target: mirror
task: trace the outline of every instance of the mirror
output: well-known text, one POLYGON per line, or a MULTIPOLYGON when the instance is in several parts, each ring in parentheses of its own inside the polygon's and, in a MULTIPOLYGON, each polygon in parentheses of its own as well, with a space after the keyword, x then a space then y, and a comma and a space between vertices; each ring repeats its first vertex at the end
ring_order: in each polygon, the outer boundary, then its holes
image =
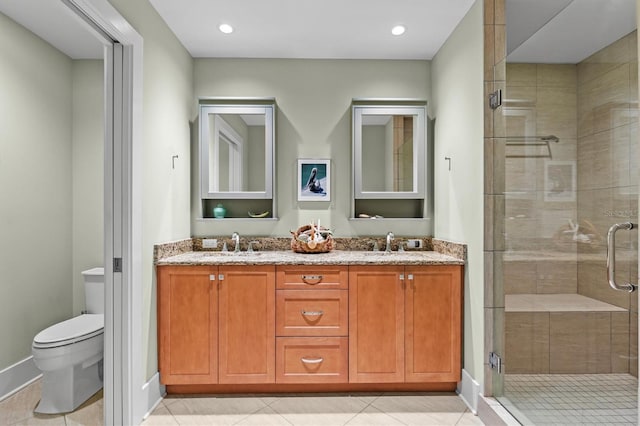
POLYGON ((353 141, 355 198, 424 198, 426 156, 425 155, 425 108, 421 106, 367 106, 353 106, 353 141))
POLYGON ((215 105, 208 104, 200 106, 201 194, 203 199, 226 198, 272 198, 274 124, 273 119, 273 105, 215 105))

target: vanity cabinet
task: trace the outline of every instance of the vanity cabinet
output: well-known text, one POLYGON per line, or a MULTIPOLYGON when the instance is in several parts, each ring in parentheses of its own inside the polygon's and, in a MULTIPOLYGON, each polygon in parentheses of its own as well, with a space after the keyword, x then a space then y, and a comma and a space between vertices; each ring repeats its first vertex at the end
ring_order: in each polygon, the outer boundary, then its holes
POLYGON ((276 383, 348 383, 348 266, 321 266, 317 267, 279 266, 277 270, 276 311, 276 383))
POLYGON ((461 368, 462 266, 354 266, 349 268, 349 380, 353 383, 385 383, 456 382, 460 380, 461 368))
POLYGON ((158 309, 159 365, 162 384, 217 384, 275 383, 275 266, 158 266, 158 309))
POLYGON ((452 390, 461 379, 462 293, 462 265, 427 265, 423 266, 395 265, 249 265, 158 265, 158 317, 159 367, 162 381, 170 393, 341 391, 383 391, 452 390))
POLYGON ((218 383, 218 363, 217 359, 218 339, 218 292, 216 287, 217 267, 201 266, 162 266, 157 268, 158 274, 158 321, 159 367, 163 384, 195 384, 218 383))

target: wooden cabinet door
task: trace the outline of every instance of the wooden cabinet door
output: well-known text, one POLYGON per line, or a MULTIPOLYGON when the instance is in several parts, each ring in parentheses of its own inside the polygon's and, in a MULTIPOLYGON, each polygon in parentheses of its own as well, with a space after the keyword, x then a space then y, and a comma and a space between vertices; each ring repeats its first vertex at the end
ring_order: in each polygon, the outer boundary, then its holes
POLYGON ((217 293, 215 280, 217 268, 205 266, 159 266, 158 271, 158 307, 159 367, 162 384, 203 384, 217 383, 218 374, 217 345, 218 318, 217 305, 217 293))
POLYGON ((404 381, 404 295, 403 284, 400 278, 404 268, 400 266, 354 266, 349 268, 349 381, 353 383, 377 383, 392 382, 399 383, 404 381))
POLYGON ((219 273, 222 278, 219 282, 219 384, 275 383, 275 266, 241 265, 243 266, 219 266, 219 273))
POLYGON ((407 284, 405 296, 406 333, 405 342, 406 365, 405 382, 456 382, 461 380, 461 348, 462 266, 427 266, 425 267, 406 267, 405 274, 407 284))

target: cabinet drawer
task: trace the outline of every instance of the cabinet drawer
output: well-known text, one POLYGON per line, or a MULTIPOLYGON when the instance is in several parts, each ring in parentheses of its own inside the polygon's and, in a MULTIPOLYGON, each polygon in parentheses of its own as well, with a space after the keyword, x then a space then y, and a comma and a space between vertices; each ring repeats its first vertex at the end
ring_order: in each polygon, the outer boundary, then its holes
POLYGON ((348 290, 277 290, 276 295, 276 336, 348 336, 348 290))
POLYGON ((314 337, 277 337, 276 342, 276 383, 348 383, 348 337, 328 337, 324 338, 314 337))
POLYGON ((277 269, 277 289, 284 289, 299 290, 304 289, 348 289, 348 266, 312 266, 279 266, 277 269))

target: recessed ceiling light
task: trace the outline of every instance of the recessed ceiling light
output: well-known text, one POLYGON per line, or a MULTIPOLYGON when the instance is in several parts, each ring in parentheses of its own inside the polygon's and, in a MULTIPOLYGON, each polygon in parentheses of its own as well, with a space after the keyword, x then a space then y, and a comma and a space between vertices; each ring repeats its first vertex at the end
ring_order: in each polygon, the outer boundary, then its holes
POLYGON ((227 24, 221 24, 219 27, 219 29, 222 33, 227 34, 229 34, 233 32, 233 28, 231 25, 227 24))
POLYGON ((396 25, 398 26, 394 26, 391 31, 393 35, 402 35, 406 30, 406 28, 402 25, 396 25))

